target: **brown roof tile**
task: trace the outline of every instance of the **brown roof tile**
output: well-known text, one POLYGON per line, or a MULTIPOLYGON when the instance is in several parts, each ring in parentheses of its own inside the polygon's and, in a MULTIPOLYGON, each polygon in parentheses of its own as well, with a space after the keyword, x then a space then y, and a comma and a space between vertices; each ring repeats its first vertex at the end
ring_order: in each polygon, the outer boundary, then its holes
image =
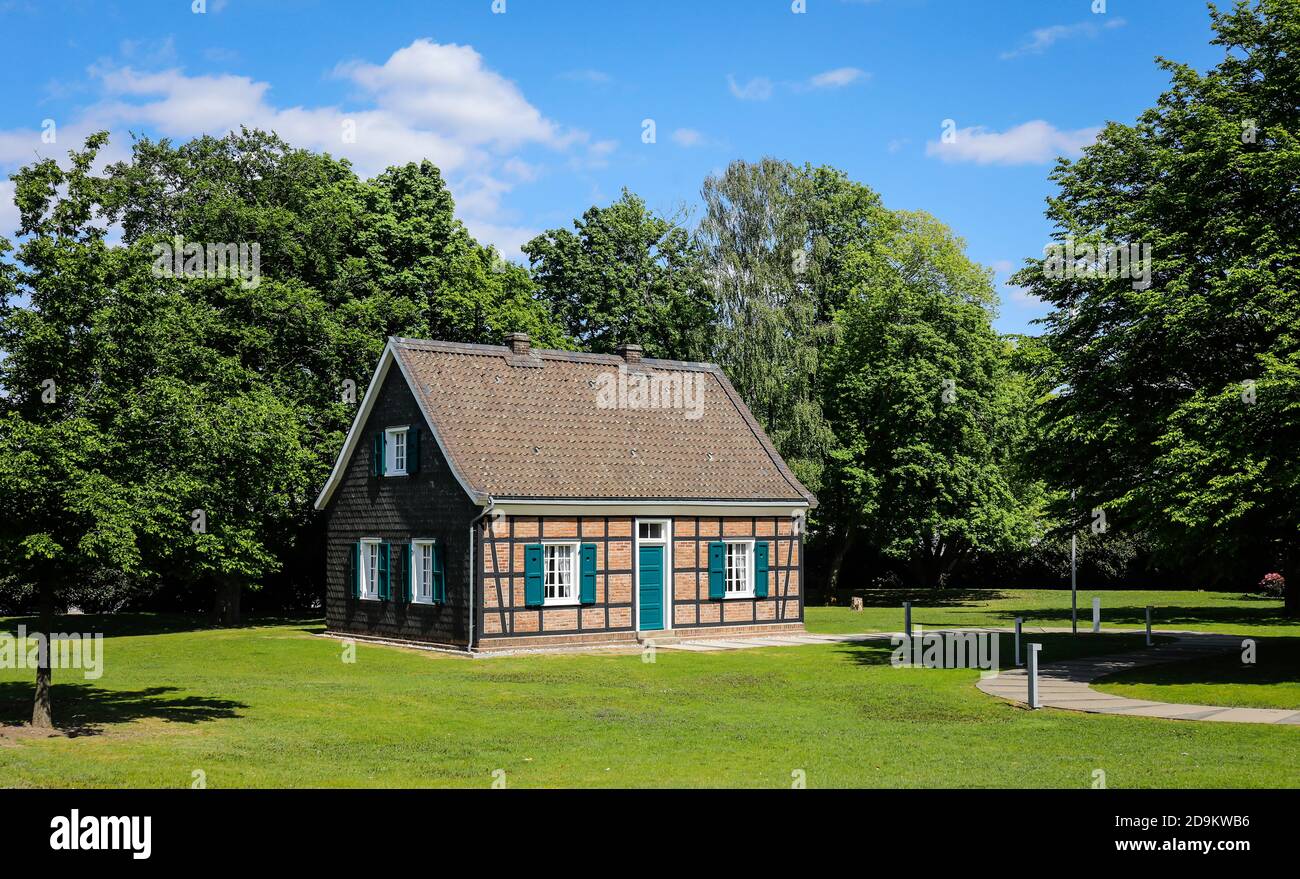
POLYGON ((472 491, 497 498, 709 500, 816 502, 790 472, 720 369, 715 365, 646 359, 630 367, 618 356, 541 350, 515 356, 508 348, 394 338, 394 350, 453 465, 472 491), (685 408, 600 406, 598 392, 616 386, 620 366, 626 366, 629 383, 637 373, 660 378, 677 376, 703 391, 702 416, 690 418, 692 393, 679 397, 685 408))

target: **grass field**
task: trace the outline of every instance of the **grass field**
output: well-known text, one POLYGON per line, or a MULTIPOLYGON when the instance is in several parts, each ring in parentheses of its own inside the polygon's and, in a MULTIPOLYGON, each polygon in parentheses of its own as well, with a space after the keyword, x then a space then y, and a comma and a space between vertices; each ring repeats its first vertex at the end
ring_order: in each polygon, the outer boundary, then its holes
MULTIPOLYGON (((651 664, 638 655, 539 655, 478 659, 358 644, 355 663, 343 663, 341 642, 314 636, 320 621, 283 621, 227 630, 196 628, 193 621, 174 617, 135 616, 114 618, 72 617, 60 622, 62 630, 106 632, 103 678, 85 682, 77 671, 56 672, 55 716, 75 734, 44 737, 20 725, 30 715, 31 672, 0 669, 0 784, 7 786, 120 786, 189 787, 199 771, 209 786, 489 786, 499 777, 512 787, 789 786, 801 772, 809 787, 1089 787, 1094 769, 1105 769, 1109 787, 1300 787, 1300 730, 1294 727, 1195 723, 1024 710, 976 691, 976 671, 893 668, 888 645, 835 644, 700 654, 659 651, 651 664)), ((1180 626, 1299 635, 1295 627, 1276 624, 1277 603, 1239 602, 1198 593, 1108 593, 1141 596, 1128 604, 1180 607, 1180 626)), ((925 626, 1002 622, 1019 611, 1039 622, 1059 622, 1069 594, 1000 592, 936 608, 918 607, 914 618, 925 626)), ((808 610, 810 630, 898 629, 896 610, 881 607, 858 613, 836 608, 808 610)), ((1042 635, 1044 659, 1133 648, 1133 637, 1042 635)))
POLYGON ((1300 710, 1300 638, 1261 638, 1256 643, 1255 663, 1243 663, 1241 653, 1234 653, 1179 663, 1136 669, 1104 679, 1095 686, 1099 690, 1138 699, 1232 707, 1256 707, 1300 710))
MULTIPOLYGON (((902 601, 913 601, 913 622, 928 628, 946 626, 1012 626, 1016 616, 1024 616, 1025 625, 1070 626, 1070 593, 1066 590, 949 590, 941 592, 918 590, 873 590, 867 593, 867 607, 858 613, 845 606, 806 608, 807 628, 824 632, 899 631, 903 624, 902 601)), ((1141 628, 1145 623, 1145 607, 1153 606, 1153 627, 1254 635, 1283 635, 1300 637, 1300 620, 1283 618, 1281 602, 1233 593, 1204 592, 1080 590, 1078 596, 1080 631, 1091 630, 1093 596, 1102 598, 1102 628, 1141 628)))

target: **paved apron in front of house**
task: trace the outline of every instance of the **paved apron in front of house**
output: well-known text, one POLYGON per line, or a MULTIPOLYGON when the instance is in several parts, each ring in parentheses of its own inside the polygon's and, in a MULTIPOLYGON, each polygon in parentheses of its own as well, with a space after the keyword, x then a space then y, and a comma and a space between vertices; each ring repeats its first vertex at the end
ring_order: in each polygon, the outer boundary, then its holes
MULTIPOLYGON (((1209 654, 1232 652, 1240 648, 1242 636, 1182 631, 1159 631, 1152 634, 1175 638, 1174 642, 1137 651, 1045 663, 1039 666, 1039 695, 1041 706, 1092 713, 1173 719, 1247 723, 1300 725, 1300 711, 1289 709, 1239 708, 1144 701, 1100 692, 1088 686, 1094 680, 1129 669, 1197 658, 1209 654)), ((656 645, 656 649, 701 652, 812 644, 886 641, 902 633, 859 633, 838 635, 809 634, 690 640, 656 645)), ((996 677, 981 678, 976 687, 987 694, 1027 705, 1027 670, 1018 668, 1002 670, 996 677)), ((931 629, 927 632, 1011 632, 1010 628, 931 629)), ((1068 628, 1039 627, 1022 630, 1022 638, 1030 634, 1070 632, 1068 628)), ((1139 633, 1144 630, 1123 630, 1112 634, 1139 633)))

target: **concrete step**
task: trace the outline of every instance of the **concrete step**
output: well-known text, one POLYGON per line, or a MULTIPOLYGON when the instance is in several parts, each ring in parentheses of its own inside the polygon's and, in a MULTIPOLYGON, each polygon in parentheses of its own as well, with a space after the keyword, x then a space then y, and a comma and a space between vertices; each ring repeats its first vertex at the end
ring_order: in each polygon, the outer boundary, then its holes
POLYGON ((656 631, 641 631, 637 633, 637 638, 638 642, 643 644, 652 643, 659 645, 679 643, 681 639, 671 630, 658 630, 656 631))

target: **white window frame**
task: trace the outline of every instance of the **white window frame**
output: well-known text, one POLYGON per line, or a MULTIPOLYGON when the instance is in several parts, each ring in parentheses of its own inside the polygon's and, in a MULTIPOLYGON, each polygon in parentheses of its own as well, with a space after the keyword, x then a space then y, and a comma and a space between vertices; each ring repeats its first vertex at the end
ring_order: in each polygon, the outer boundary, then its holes
POLYGON ((379 547, 383 545, 383 540, 379 538, 362 538, 359 542, 358 563, 359 572, 358 597, 362 600, 381 601, 377 586, 379 547), (371 562, 372 552, 374 564, 372 575, 371 562))
POLYGON ((576 606, 580 604, 580 582, 581 550, 580 541, 543 541, 542 574, 543 606, 576 606), (548 568, 547 561, 548 549, 554 547, 569 547, 571 555, 570 575, 571 579, 569 597, 551 597, 548 593, 548 568))
POLYGON ((401 476, 406 476, 408 472, 408 463, 409 447, 408 438, 409 426, 390 427, 385 430, 384 467, 384 475, 392 477, 401 476), (400 435, 401 439, 402 449, 402 467, 397 467, 397 439, 400 435))
POLYGON ((742 599, 755 597, 754 580, 755 582, 754 555, 755 538, 745 540, 724 540, 723 542, 727 548, 724 553, 724 599, 738 598, 742 599), (744 588, 739 590, 732 590, 731 563, 732 553, 731 546, 743 546, 746 569, 744 588))
POLYGON ((666 537, 668 529, 668 520, 664 519, 637 519, 637 540, 640 542, 653 545, 657 545, 666 542, 666 537), (660 532, 659 537, 643 536, 640 534, 642 526, 654 526, 655 525, 659 526, 660 532))
POLYGON ((432 562, 433 558, 433 548, 437 542, 434 538, 414 538, 411 540, 409 582, 409 592, 412 603, 425 604, 434 604, 434 586, 432 562), (429 589, 427 597, 421 594, 423 568, 420 553, 426 546, 430 552, 429 589))

